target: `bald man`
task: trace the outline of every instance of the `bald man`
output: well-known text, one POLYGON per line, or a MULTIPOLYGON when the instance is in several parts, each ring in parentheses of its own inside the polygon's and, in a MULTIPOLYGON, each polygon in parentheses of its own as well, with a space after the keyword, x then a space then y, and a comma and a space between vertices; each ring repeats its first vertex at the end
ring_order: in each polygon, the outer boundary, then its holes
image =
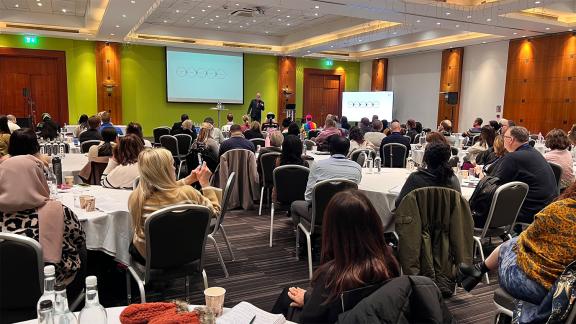
POLYGON ((381 143, 380 150, 380 156, 383 162, 384 161, 383 146, 390 143, 396 143, 400 144, 405 145, 407 149, 406 152, 406 158, 411 148, 410 143, 410 138, 401 134, 401 124, 397 121, 395 121, 390 124, 391 134, 383 139, 381 143))
POLYGON ((261 120, 261 112, 265 109, 264 104, 265 103, 261 100, 261 96, 259 92, 257 93, 256 94, 256 98, 251 100, 247 113, 251 118, 252 121, 256 121, 260 122, 261 120))

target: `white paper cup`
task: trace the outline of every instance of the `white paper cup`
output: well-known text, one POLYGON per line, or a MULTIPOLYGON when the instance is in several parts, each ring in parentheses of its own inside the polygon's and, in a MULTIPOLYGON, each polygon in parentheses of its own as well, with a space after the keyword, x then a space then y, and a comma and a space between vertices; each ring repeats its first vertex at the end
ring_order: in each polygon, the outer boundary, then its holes
POLYGON ((220 316, 222 313, 226 290, 221 287, 211 287, 204 290, 205 299, 206 305, 212 312, 216 317, 220 316))

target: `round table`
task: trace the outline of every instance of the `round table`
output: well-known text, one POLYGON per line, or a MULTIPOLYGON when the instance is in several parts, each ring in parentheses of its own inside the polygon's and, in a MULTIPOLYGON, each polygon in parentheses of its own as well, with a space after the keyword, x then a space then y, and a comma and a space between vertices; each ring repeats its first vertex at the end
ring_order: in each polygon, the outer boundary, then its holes
POLYGON ((74 176, 75 180, 75 183, 82 183, 82 180, 78 176, 80 171, 88 162, 88 157, 84 154, 66 154, 62 160, 62 169, 63 177, 68 176, 74 176))

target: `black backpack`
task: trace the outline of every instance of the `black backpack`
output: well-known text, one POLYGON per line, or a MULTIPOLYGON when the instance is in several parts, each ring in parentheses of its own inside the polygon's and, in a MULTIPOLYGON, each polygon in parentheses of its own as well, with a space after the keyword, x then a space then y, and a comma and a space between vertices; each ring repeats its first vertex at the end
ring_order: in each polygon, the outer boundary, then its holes
POLYGON ((474 219, 485 219, 487 218, 494 194, 500 185, 500 179, 496 177, 490 176, 486 176, 480 180, 473 193, 469 201, 471 210, 473 215, 474 219))

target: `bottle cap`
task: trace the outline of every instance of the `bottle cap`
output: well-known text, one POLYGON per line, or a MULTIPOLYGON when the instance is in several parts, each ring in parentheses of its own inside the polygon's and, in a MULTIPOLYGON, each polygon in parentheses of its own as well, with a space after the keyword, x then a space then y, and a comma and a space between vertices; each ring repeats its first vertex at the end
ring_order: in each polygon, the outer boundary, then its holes
POLYGON ((55 267, 52 265, 48 265, 44 267, 44 276, 54 276, 55 274, 55 267))
POLYGON ((97 277, 95 276, 87 276, 85 280, 86 286, 96 286, 97 284, 97 277))
POLYGON ((41 311, 44 310, 52 309, 53 308, 53 304, 51 300, 44 300, 40 302, 40 309, 41 311))
POLYGON ((59 284, 56 284, 54 290, 57 291, 65 291, 66 289, 66 285, 61 283, 57 283, 59 284))

